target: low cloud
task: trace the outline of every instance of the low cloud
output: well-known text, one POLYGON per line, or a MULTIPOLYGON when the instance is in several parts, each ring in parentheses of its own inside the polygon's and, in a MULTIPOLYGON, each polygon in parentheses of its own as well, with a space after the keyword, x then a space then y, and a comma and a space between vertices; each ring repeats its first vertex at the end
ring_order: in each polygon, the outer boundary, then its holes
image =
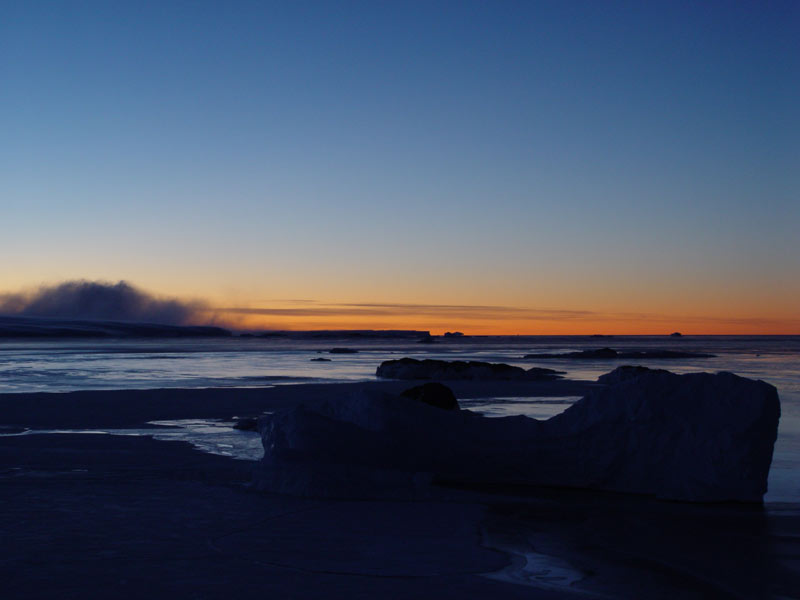
POLYGON ((478 327, 487 323, 521 322, 560 323, 567 325, 586 324, 587 330, 596 328, 604 323, 612 329, 617 323, 657 324, 669 330, 678 323, 700 330, 712 326, 737 329, 795 331, 800 325, 800 320, 754 317, 683 315, 625 312, 610 312, 486 305, 392 303, 327 303, 304 299, 273 301, 280 306, 242 307, 212 307, 204 302, 158 297, 121 280, 117 283, 78 280, 43 286, 29 292, 0 294, 0 315, 8 315, 79 320, 99 320, 154 323, 168 325, 215 325, 268 328, 273 329, 307 327, 385 328, 398 326, 398 318, 412 326, 429 326, 432 321, 478 327), (274 321, 267 327, 266 320, 274 321))
POLYGON ((115 283, 79 280, 41 287, 32 292, 0 295, 0 314, 21 316, 87 320, 107 320, 133 322, 144 322, 171 325, 197 324, 199 314, 207 309, 202 302, 188 302, 170 298, 158 298, 123 281, 115 283))

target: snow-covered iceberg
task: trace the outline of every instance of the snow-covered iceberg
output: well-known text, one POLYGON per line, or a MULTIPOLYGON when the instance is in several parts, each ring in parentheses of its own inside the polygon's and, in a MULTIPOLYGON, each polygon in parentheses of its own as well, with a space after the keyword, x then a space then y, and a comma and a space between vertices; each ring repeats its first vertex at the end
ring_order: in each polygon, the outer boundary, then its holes
POLYGON ((332 496, 390 496, 417 491, 437 482, 557 486, 647 494, 666 499, 699 502, 739 501, 760 502, 767 488, 767 480, 781 407, 775 387, 728 373, 676 375, 666 371, 644 371, 637 374, 629 372, 608 386, 601 386, 562 413, 545 421, 523 417, 487 418, 466 410, 445 410, 405 397, 367 391, 313 405, 299 406, 263 417, 259 425, 265 452, 255 480, 259 487, 285 493, 332 496))

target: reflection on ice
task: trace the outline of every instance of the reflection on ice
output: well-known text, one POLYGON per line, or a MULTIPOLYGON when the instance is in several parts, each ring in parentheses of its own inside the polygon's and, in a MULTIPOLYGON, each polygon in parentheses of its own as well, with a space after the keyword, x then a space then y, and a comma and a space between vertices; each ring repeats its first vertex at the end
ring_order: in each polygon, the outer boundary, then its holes
POLYGON ((506 546, 490 546, 509 554, 512 563, 500 571, 483 574, 488 578, 506 582, 560 591, 568 591, 595 596, 573 587, 587 576, 565 561, 557 557, 530 551, 525 551, 506 546))
POLYGON ((220 420, 187 419, 168 421, 152 421, 147 424, 156 426, 151 428, 129 429, 76 430, 55 429, 49 430, 27 430, 10 433, 0 433, 0 437, 45 434, 78 434, 134 436, 149 436, 157 440, 168 441, 181 441, 190 443, 198 450, 209 453, 226 456, 241 460, 260 460, 263 456, 263 447, 258 433, 238 430, 233 428, 234 423, 220 420))
POLYGON ((154 430, 144 430, 155 439, 162 440, 186 441, 201 451, 243 460, 260 460, 263 456, 263 448, 260 437, 257 432, 250 432, 233 429, 234 422, 214 420, 190 419, 181 420, 151 421, 150 424, 170 429, 154 430))
POLYGON ((567 397, 505 397, 470 399, 460 399, 459 403, 462 408, 490 417, 501 417, 521 415, 540 420, 546 420, 562 412, 582 398, 578 396, 569 396, 567 397))

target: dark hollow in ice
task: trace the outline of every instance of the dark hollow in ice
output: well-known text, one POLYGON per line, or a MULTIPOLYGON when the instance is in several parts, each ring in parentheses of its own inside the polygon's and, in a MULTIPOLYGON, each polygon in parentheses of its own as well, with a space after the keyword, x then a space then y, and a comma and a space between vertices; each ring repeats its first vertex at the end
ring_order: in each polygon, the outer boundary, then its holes
POLYGON ((446 410, 458 410, 459 406, 458 402, 451 389, 440 383, 432 382, 410 388, 402 392, 401 396, 422 402, 426 404, 446 410))

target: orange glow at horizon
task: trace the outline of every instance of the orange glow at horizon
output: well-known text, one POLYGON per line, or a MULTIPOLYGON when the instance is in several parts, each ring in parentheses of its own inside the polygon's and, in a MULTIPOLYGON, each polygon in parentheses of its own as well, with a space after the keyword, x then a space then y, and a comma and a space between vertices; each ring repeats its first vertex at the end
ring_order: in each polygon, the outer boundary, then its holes
MULTIPOLYGON (((469 335, 661 335, 679 331, 686 334, 747 335, 800 335, 800 314, 796 300, 800 291, 797 279, 786 279, 776 286, 742 281, 728 287, 692 285, 661 281, 652 285, 614 283, 603 287, 600 281, 574 280, 532 284, 524 280, 518 286, 501 284, 501 280, 476 285, 450 279, 440 287, 421 279, 415 287, 378 285, 371 279, 360 288, 354 284, 314 280, 274 282, 268 287, 258 282, 239 287, 216 280, 213 289, 187 278, 172 287, 162 280, 146 280, 144 286, 133 285, 148 299, 182 304, 188 314, 187 324, 203 325, 212 324, 239 330, 321 330, 396 329, 429 331, 436 336, 448 331, 459 331, 469 335), (347 286, 347 295, 339 290, 347 286)), ((13 297, 28 298, 57 285, 21 280, 15 289, 0 290, 0 303, 13 297)), ((97 277, 72 281, 94 281, 114 286, 115 279, 97 277)))
POLYGON ((437 314, 413 314, 413 311, 401 310, 396 314, 372 314, 368 311, 344 310, 338 315, 335 308, 321 309, 317 315, 314 311, 290 310, 282 314, 281 309, 264 310, 265 314, 230 311, 223 309, 213 310, 213 321, 220 325, 240 330, 422 330, 438 336, 448 331, 459 331, 469 335, 590 335, 594 334, 625 335, 660 335, 679 331, 685 334, 708 335, 783 335, 800 334, 800 318, 708 317, 686 315, 640 314, 568 314, 560 317, 534 314, 528 317, 516 314, 498 315, 488 309, 482 315, 480 307, 466 315, 457 309, 451 310, 446 307, 437 314))

